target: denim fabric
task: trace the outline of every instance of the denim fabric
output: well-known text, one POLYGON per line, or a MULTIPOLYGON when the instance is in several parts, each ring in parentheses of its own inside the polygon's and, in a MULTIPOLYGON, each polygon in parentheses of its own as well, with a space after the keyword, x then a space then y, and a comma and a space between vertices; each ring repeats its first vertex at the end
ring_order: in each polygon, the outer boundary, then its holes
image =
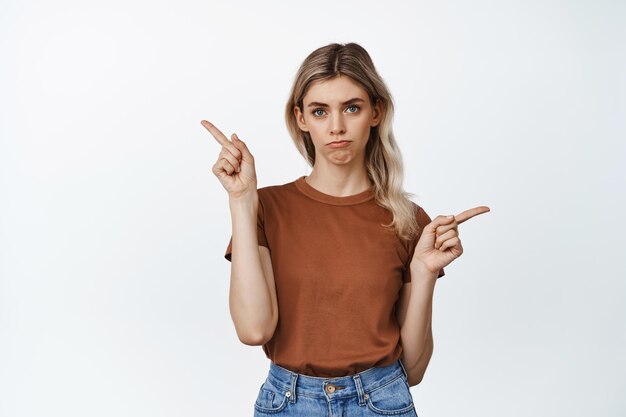
POLYGON ((270 416, 339 417, 408 416, 417 417, 412 395, 409 388, 406 370, 399 359, 391 365, 384 367, 374 367, 353 375, 329 378, 315 377, 296 373, 270 362, 270 369, 267 377, 260 387, 254 406, 254 417, 270 416))

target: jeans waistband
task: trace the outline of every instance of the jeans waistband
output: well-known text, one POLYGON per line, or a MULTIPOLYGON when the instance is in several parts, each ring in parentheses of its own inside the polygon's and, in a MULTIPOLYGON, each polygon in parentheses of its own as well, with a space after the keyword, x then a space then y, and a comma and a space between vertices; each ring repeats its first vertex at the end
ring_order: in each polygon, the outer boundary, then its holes
POLYGON ((290 401, 295 401, 297 396, 301 394, 309 397, 342 398, 352 397, 358 395, 360 399, 365 392, 369 392, 390 382, 401 376, 407 377, 407 373, 400 359, 389 365, 382 367, 373 367, 353 375, 338 377, 317 377, 296 373, 271 362, 267 382, 285 393, 289 392, 290 401))

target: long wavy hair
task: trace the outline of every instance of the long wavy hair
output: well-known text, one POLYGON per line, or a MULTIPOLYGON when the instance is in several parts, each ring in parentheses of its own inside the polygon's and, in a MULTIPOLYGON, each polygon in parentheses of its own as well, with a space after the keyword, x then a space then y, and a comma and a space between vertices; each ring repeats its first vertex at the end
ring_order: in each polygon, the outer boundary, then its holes
POLYGON ((382 116, 379 124, 371 128, 365 151, 365 162, 367 174, 374 186, 376 203, 390 211, 393 216, 392 222, 381 226, 392 229, 400 239, 408 240, 414 237, 419 231, 416 215, 417 205, 409 199, 415 194, 404 191, 403 186, 404 173, 402 157, 393 133, 392 124, 394 109, 393 99, 381 76, 377 72, 369 54, 363 47, 356 43, 339 44, 332 43, 315 50, 306 57, 296 74, 285 110, 285 117, 288 131, 298 150, 313 168, 315 161, 315 149, 309 133, 301 130, 298 125, 293 107, 297 106, 303 111, 303 99, 312 83, 319 80, 327 80, 340 75, 349 77, 363 87, 367 92, 372 106, 379 100, 382 105, 382 116))

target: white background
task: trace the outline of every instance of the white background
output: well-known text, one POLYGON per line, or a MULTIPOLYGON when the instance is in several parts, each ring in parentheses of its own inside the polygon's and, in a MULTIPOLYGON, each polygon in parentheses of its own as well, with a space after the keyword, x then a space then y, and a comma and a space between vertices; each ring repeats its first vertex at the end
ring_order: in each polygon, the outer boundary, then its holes
POLYGON ((2 1, 0 16, 0 413, 2 417, 51 416, 252 416, 252 405, 270 364, 261 348, 239 343, 228 310, 229 264, 223 256, 231 231, 227 194, 211 171, 220 147, 199 120, 211 120, 227 135, 237 132, 257 158, 258 187, 286 183, 311 172, 287 135, 282 113, 296 68, 311 51, 330 42, 358 42, 367 49, 396 100, 395 130, 406 163, 406 188, 432 217, 486 204, 492 210, 459 226, 465 253, 451 264, 435 290, 433 326, 436 349, 422 384, 411 387, 419 417, 494 416, 623 416, 626 412, 625 262, 624 257, 626 158, 626 4, 622 1, 455 1, 386 3, 375 1, 312 2, 110 1, 2 1))

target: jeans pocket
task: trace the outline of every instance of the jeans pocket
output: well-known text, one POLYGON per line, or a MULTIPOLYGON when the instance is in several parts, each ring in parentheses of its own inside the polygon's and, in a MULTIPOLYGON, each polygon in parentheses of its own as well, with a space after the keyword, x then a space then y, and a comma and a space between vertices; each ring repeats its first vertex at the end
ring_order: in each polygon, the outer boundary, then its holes
POLYGON ((277 413, 281 411, 287 406, 288 402, 287 392, 283 392, 274 386, 266 380, 263 383, 260 388, 255 402, 254 407, 258 412, 271 414, 272 413, 277 413))
POLYGON ((366 392, 368 408, 376 414, 385 415, 400 415, 405 414, 410 415, 414 415, 415 411, 415 407, 413 402, 413 398, 406 380, 402 374, 385 385, 377 388, 369 392, 366 392))

